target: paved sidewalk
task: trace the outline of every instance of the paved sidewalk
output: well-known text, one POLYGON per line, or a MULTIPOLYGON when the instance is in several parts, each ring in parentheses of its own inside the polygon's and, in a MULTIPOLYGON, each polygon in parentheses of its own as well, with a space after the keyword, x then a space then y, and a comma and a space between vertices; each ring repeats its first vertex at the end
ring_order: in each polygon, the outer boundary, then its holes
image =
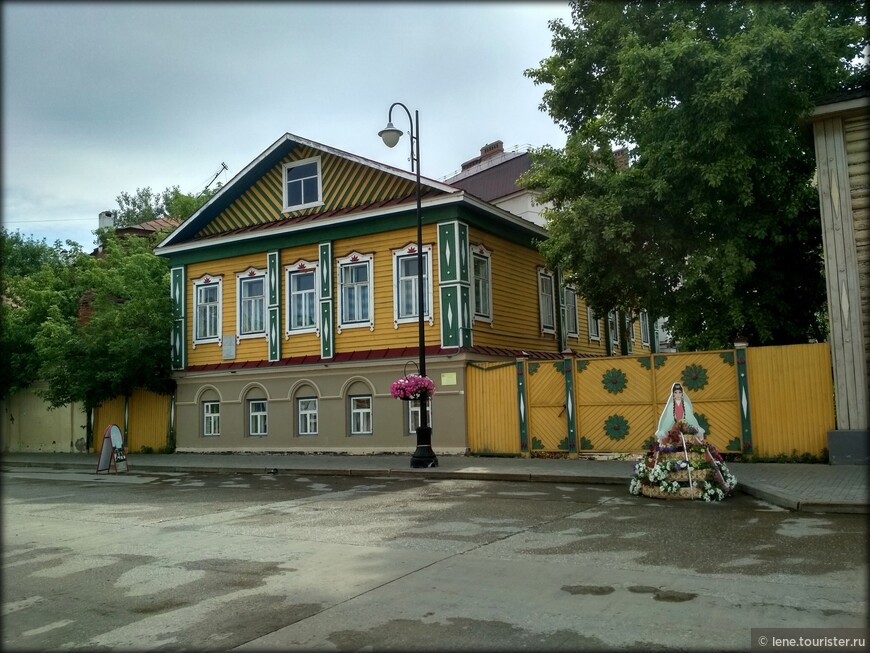
MULTIPOLYGON (((213 454, 175 453, 171 454, 127 454, 131 471, 259 473, 322 475, 373 475, 403 477, 448 478, 596 484, 625 484, 627 493, 634 462, 622 460, 555 459, 439 455, 439 468, 411 469, 409 455, 276 454, 213 454)), ((848 465, 757 463, 727 463, 738 482, 737 490, 788 509, 811 512, 870 513, 870 499, 868 495, 868 465, 848 465)), ((17 467, 42 467, 96 471, 98 454, 12 453, 2 455, 2 469, 17 467)))

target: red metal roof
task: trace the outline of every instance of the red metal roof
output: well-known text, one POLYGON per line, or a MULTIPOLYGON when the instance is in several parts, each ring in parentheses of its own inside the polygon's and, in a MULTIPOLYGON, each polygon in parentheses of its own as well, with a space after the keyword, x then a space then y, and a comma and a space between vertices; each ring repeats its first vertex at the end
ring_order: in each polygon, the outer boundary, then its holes
MULTIPOLYGON (((261 361, 227 362, 187 366, 186 371, 194 372, 278 367, 376 360, 403 359, 417 360, 419 351, 418 347, 398 347, 373 350, 365 350, 338 353, 332 358, 323 358, 318 355, 306 355, 283 358, 279 361, 261 361)), ((564 356, 557 352, 529 351, 515 349, 483 346, 456 348, 443 348, 437 345, 426 346, 426 357, 454 355, 460 353, 466 353, 507 358, 526 358, 544 360, 561 360, 564 356)), ((594 355, 574 354, 575 357, 597 357, 594 355)))

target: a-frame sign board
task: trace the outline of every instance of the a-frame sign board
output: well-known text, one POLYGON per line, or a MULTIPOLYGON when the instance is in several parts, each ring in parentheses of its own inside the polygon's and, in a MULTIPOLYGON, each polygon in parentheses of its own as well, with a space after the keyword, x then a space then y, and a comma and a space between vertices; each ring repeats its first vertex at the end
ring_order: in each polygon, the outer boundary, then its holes
POLYGON ((106 428, 103 439, 98 462, 96 473, 109 472, 112 467, 116 473, 120 471, 128 472, 129 466, 121 432, 117 425, 113 424, 106 428))

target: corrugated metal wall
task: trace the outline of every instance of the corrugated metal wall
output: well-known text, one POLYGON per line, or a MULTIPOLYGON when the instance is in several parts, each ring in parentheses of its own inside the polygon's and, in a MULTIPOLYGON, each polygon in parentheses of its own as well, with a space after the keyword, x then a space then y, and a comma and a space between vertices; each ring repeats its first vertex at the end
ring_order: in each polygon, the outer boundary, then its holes
POLYGON ((751 348, 747 348, 747 373, 749 384, 754 454, 761 456, 789 455, 807 453, 818 455, 827 445, 827 431, 835 427, 833 379, 829 344, 825 343, 814 344, 751 348))
POLYGON ((519 408, 517 388, 517 374, 515 361, 506 363, 472 363, 468 365, 466 373, 466 393, 467 439, 469 448, 476 453, 500 453, 513 454, 520 453, 519 416, 519 408))

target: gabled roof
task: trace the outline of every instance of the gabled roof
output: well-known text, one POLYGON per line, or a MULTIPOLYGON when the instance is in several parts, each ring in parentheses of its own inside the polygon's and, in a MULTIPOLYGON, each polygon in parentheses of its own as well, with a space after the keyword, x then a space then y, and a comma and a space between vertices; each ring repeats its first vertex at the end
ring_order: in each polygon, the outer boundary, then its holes
MULTIPOLYGON (((411 188, 415 188, 416 176, 410 172, 389 166, 289 133, 285 133, 234 177, 158 246, 158 250, 171 245, 176 245, 210 235, 220 235, 224 233, 236 233, 249 227, 267 229, 277 225, 286 226, 296 219, 313 219, 330 211, 307 211, 288 213, 284 219, 270 221, 264 224, 248 225, 228 225, 236 228, 224 228, 213 234, 202 233, 212 221, 228 208, 270 171, 278 165, 297 147, 302 146, 357 164, 371 170, 387 174, 394 178, 410 182, 411 188)), ((457 194, 459 190, 443 183, 426 178, 420 178, 426 195, 444 195, 457 194)), ((415 202, 414 192, 398 199, 398 204, 415 202)), ((345 207, 362 211, 363 207, 345 207)), ((400 188, 396 191, 401 194, 404 188, 400 188)), ((340 212, 339 208, 333 214, 340 212)))

